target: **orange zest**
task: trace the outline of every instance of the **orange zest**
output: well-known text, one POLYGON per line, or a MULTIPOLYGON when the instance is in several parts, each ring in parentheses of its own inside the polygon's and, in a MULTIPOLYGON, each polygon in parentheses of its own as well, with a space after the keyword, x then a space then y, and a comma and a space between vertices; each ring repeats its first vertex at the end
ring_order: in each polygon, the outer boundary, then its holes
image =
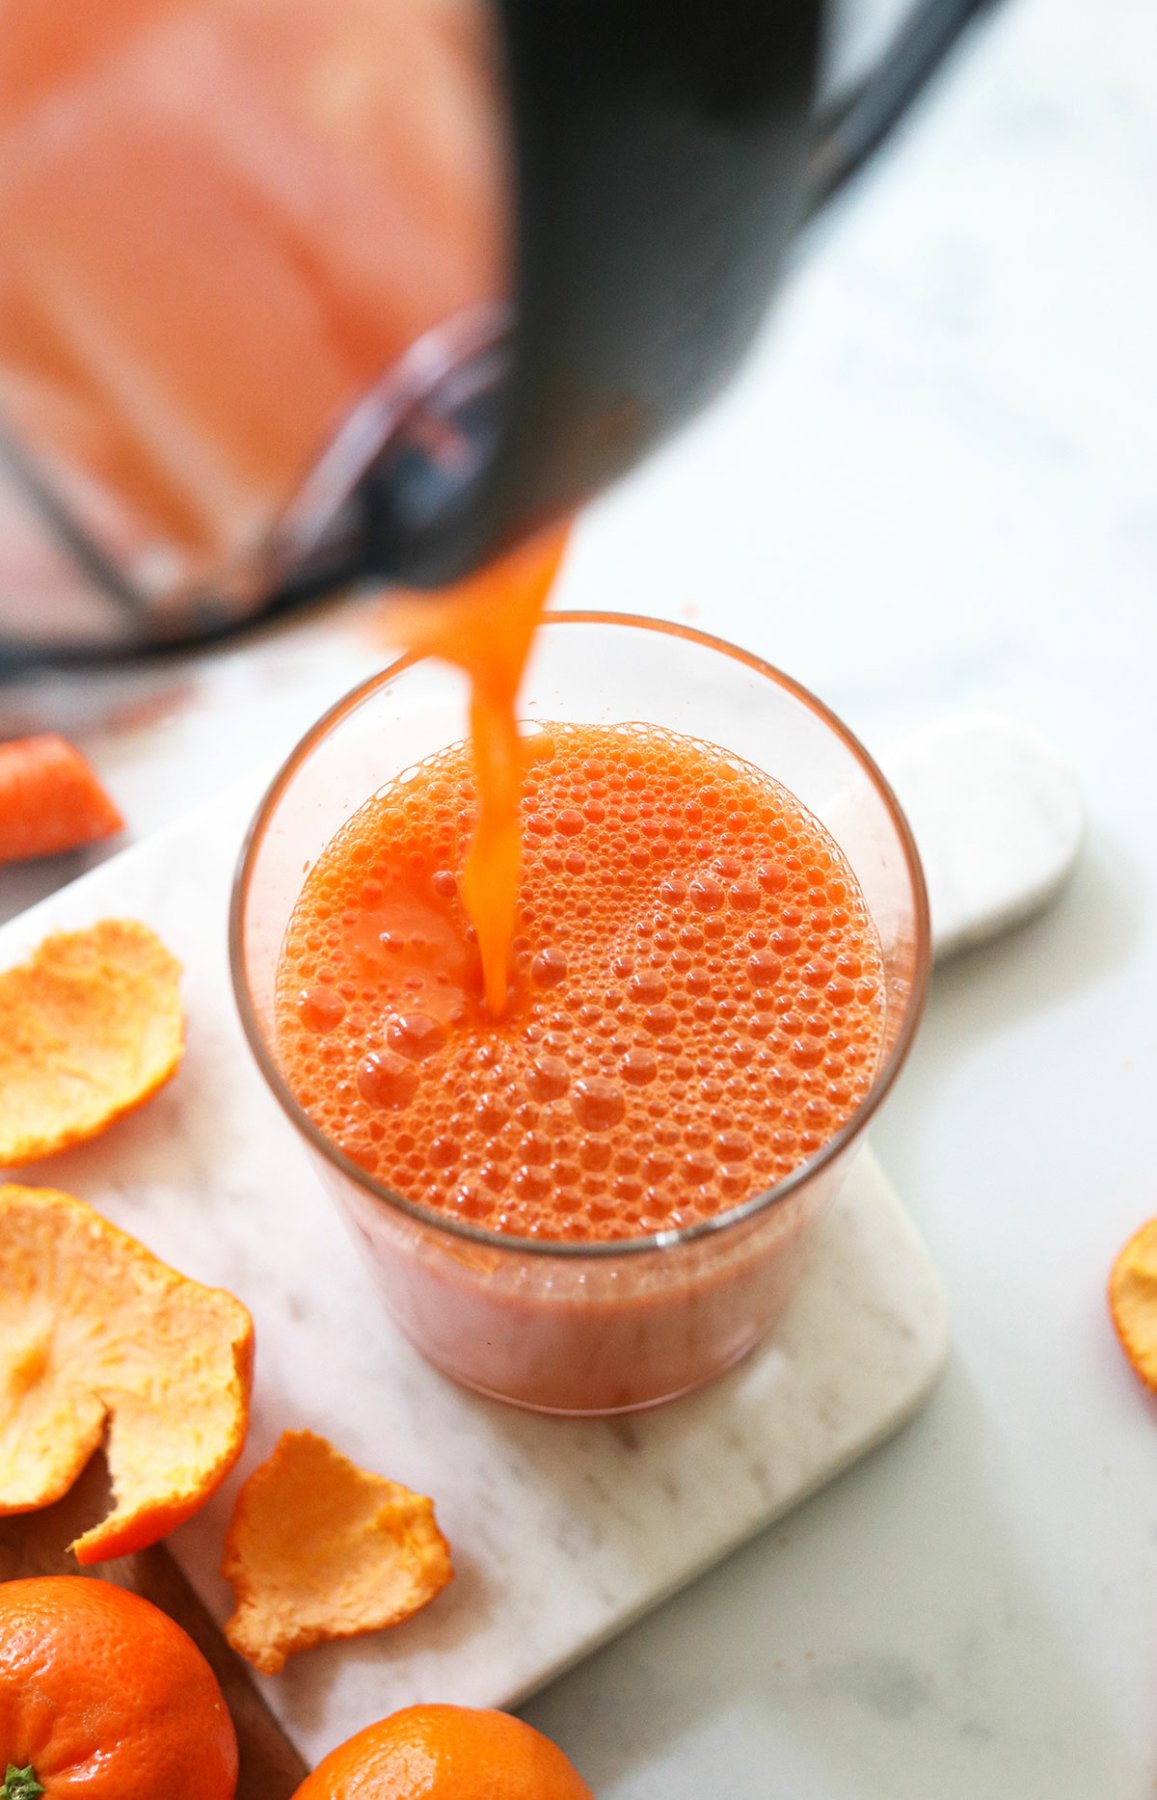
POLYGON ((0 1515, 44 1508, 67 1492, 105 1436, 115 1509, 70 1546, 83 1566, 139 1550, 171 1532, 206 1502, 238 1458, 247 1432, 254 1335, 249 1313, 233 1296, 181 1276, 81 1201, 62 1192, 11 1185, 0 1187, 0 1251, 4 1304, 0 1314, 0 1515))
POLYGON ((568 542, 569 526, 547 532, 458 584, 429 596, 391 601, 388 626, 414 650, 441 658, 464 670, 470 682, 470 734, 479 804, 462 879, 463 900, 478 937, 486 1002, 492 1014, 500 1017, 507 1004, 510 949, 519 881, 521 841, 519 803, 524 757, 514 709, 530 646, 568 542))
POLYGON ((1112 1321, 1126 1355, 1135 1373, 1146 1386, 1157 1391, 1157 1222, 1156 1218, 1148 1221, 1128 1241, 1114 1262, 1109 1281, 1109 1302, 1112 1321))
POLYGON ((62 1575, 0 1583, 0 1781, 10 1800, 60 1800, 83 1795, 85 1800, 128 1800, 137 1796, 173 1800, 233 1800, 239 1768, 236 1736, 220 1686, 201 1652, 175 1622, 146 1599, 102 1581, 62 1575))
POLYGON ((50 935, 27 962, 0 974, 0 1167, 12 1167, 48 1156, 94 1137, 121 1116, 139 1107, 173 1076, 182 1058, 184 1029, 179 992, 180 965, 148 927, 130 920, 104 920, 83 931, 50 935))
POLYGON ((123 818, 86 759, 67 740, 55 734, 47 733, 0 743, 0 863, 28 860, 70 851, 117 834, 123 827, 123 818))
POLYGON ((594 1800, 590 1789, 556 1744, 522 1721, 504 1712, 428 1703, 407 1708, 366 1729, 330 1753, 298 1789, 293 1800, 491 1800, 594 1800))
POLYGON ((308 1431, 285 1431, 271 1457, 248 1478, 239 1494, 227 1536, 222 1572, 234 1588, 237 1606, 225 1630, 232 1647, 263 1673, 278 1673, 291 1656, 326 1640, 351 1637, 397 1625, 430 1602, 454 1574, 448 1546, 435 1522, 432 1502, 400 1485, 354 1466, 322 1437, 308 1431))

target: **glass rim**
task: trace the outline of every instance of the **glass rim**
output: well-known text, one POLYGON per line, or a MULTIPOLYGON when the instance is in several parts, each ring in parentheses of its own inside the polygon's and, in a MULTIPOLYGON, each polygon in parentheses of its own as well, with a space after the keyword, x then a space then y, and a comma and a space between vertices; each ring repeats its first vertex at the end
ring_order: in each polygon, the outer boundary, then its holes
POLYGON ((854 1144, 890 1090, 910 1050, 925 1004, 931 968, 931 929, 926 885, 917 848, 903 809, 879 765, 848 726, 807 688, 766 660, 695 627, 641 615, 588 609, 565 609, 545 614, 540 630, 569 625, 638 629, 680 639, 732 659, 784 690, 826 724, 868 776, 883 803, 902 849, 913 898, 914 970, 899 1029, 863 1100, 842 1127, 781 1181, 712 1217, 637 1237, 589 1242, 505 1234, 469 1223, 405 1198, 344 1154, 300 1105, 276 1063, 250 995, 244 940, 245 919, 256 856, 282 798, 300 767, 341 721, 415 665, 437 660, 424 652, 406 651, 381 671, 344 693, 299 739, 270 782, 247 829, 235 868, 229 912, 229 958, 235 1001, 248 1045, 274 1098, 308 1144, 356 1186, 420 1226, 495 1252, 583 1261, 668 1251, 730 1231, 785 1203, 854 1144))

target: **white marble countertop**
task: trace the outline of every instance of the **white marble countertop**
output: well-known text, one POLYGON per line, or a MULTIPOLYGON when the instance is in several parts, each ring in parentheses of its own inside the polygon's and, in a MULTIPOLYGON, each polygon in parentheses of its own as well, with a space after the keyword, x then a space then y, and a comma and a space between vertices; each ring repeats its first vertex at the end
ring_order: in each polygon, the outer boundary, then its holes
MULTIPOLYGON (((922 1417, 875 1456, 539 1697, 526 1714, 565 1745, 603 1800, 1141 1800, 1157 1777, 1157 1413, 1128 1374, 1105 1319, 1104 1278, 1118 1243, 1157 1206, 1151 1135, 1157 1108, 1156 720, 1150 671, 1157 659, 1157 10, 1136 0, 1005 0, 976 30, 900 138, 809 237, 746 375, 710 417, 584 521, 560 600, 690 618, 791 668, 879 748, 906 728, 963 708, 1009 712, 1043 732, 1079 769, 1092 821, 1090 844, 1074 883, 1049 915, 938 973, 922 1038, 874 1141, 940 1264, 954 1310, 956 1349, 947 1377, 922 1417)), ((54 721, 91 750, 140 835, 287 745, 322 703, 383 659, 377 608, 365 602, 198 661, 109 679, 45 679, 0 691, 0 733, 54 721)), ((75 870, 61 865, 0 875, 0 912, 8 914, 75 870)))

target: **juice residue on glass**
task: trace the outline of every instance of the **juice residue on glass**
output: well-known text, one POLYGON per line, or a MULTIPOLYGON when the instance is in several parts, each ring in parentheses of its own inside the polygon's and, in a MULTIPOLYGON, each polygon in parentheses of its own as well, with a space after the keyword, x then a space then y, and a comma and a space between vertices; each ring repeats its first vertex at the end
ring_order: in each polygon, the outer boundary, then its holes
POLYGON ((627 1238, 708 1218, 772 1186, 823 1146, 868 1094, 884 1034, 883 972, 878 938, 848 862, 819 822, 773 779, 715 747, 650 726, 546 725, 524 742, 523 847, 513 945, 501 1018, 488 1005, 462 881, 477 800, 470 752, 450 746, 374 796, 343 826, 309 872, 285 936, 277 988, 277 1051, 286 1080, 309 1116, 350 1158, 404 1197, 471 1224, 510 1234, 591 1241, 627 1238))

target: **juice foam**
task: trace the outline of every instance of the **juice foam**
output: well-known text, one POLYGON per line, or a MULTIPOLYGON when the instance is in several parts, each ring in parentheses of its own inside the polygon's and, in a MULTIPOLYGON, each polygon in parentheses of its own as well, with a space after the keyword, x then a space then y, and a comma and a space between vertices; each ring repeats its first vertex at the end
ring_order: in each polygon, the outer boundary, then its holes
POLYGON ((404 1197, 473 1225, 518 1236, 594 1241, 630 1238, 707 1219, 775 1185, 837 1133, 869 1092, 885 1029, 880 942, 846 857, 818 821, 780 784, 715 747, 650 726, 548 725, 528 740, 521 805, 522 863, 506 1005, 499 1018, 485 1000, 477 943, 459 884, 477 808, 472 761, 466 746, 449 747, 377 793, 343 826, 308 873, 284 940, 277 986, 277 1053, 287 1081, 309 1116, 351 1159, 404 1197))

